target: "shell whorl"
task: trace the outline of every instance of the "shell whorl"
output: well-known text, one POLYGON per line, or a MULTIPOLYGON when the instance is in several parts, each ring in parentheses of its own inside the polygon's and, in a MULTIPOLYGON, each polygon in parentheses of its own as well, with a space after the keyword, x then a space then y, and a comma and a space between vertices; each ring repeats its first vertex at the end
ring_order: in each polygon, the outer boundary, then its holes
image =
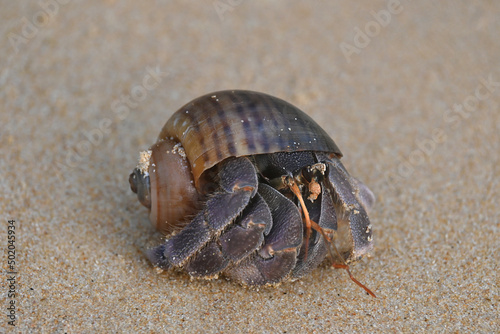
POLYGON ((188 103, 175 112, 162 129, 158 139, 171 138, 181 143, 184 148, 192 169, 195 185, 203 172, 228 157, 280 152, 303 151, 333 152, 338 158, 343 155, 333 140, 313 119, 296 107, 281 99, 263 93, 240 90, 230 90, 211 93, 200 97, 188 103))

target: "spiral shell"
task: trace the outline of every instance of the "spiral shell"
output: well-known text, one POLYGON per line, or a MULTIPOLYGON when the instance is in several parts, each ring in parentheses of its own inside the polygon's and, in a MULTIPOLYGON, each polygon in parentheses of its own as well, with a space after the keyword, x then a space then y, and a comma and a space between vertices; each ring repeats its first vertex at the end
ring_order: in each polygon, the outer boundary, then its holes
POLYGON ((175 112, 162 129, 158 140, 168 138, 182 144, 190 164, 195 184, 198 185, 200 176, 206 171, 226 158, 258 154, 263 154, 279 152, 310 151, 334 153, 337 157, 341 157, 342 153, 330 136, 309 116, 296 107, 281 99, 263 93, 240 90, 216 92, 202 96, 188 103, 175 112))

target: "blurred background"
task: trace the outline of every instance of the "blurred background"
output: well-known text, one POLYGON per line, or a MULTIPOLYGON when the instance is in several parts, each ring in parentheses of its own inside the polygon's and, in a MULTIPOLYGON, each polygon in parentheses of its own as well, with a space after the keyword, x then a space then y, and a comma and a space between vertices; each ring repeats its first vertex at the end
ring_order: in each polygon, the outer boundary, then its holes
MULTIPOLYGON (((0 0, 0 171, 0 210, 1 214, 0 247, 7 251, 8 220, 16 220, 17 277, 15 298, 9 297, 7 254, 2 253, 1 310, 7 316, 7 304, 16 299, 16 332, 305 332, 396 331, 493 332, 499 330, 498 301, 499 176, 500 128, 500 3, 493 1, 386 1, 326 2, 221 0, 213 1, 90 1, 66 0, 15 1, 0 0), (226 280, 192 281, 185 275, 173 272, 158 274, 146 260, 143 251, 163 241, 148 222, 147 213, 129 189, 128 174, 135 167, 139 151, 151 146, 168 117, 185 103, 205 93, 225 89, 247 89, 260 91, 285 99, 311 115, 329 133, 344 153, 344 163, 350 172, 371 187, 378 199, 371 216, 376 246, 373 256, 352 266, 355 276, 377 294, 377 300, 365 295, 344 273, 324 265, 299 281, 271 288, 247 289, 226 280)), ((0 329, 13 330, 2 315, 0 329)))

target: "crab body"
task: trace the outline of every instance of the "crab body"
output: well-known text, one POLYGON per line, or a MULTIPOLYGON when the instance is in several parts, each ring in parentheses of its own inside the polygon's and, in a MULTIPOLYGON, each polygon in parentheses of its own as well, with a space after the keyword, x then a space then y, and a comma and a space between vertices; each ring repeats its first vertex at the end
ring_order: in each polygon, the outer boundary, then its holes
POLYGON ((336 144, 318 124, 296 107, 280 99, 262 93, 235 90, 217 92, 200 97, 180 108, 167 122, 160 133, 157 143, 141 155, 141 161, 130 177, 131 189, 137 193, 141 203, 150 209, 150 219, 157 228, 169 236, 165 243, 148 251, 148 257, 154 265, 163 269, 175 268, 184 269, 193 277, 212 278, 222 275, 247 285, 275 284, 287 280, 294 280, 310 272, 322 262, 329 253, 329 242, 335 241, 343 262, 356 260, 370 252, 373 246, 371 226, 367 213, 374 202, 373 193, 360 181, 350 176, 340 161, 342 154, 336 144))

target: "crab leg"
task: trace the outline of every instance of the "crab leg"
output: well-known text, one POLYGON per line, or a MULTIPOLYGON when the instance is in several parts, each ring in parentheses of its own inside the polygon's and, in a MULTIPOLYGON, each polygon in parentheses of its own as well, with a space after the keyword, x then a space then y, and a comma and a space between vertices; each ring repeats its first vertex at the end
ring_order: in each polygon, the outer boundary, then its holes
MULTIPOLYGON (((221 233, 245 208, 257 191, 258 183, 255 169, 252 163, 246 158, 226 159, 219 173, 221 190, 217 192, 206 202, 203 210, 199 212, 185 228, 158 247, 148 251, 147 255, 153 264, 163 269, 183 266, 217 235, 221 233)), ((216 260, 213 264, 219 267, 224 267, 224 263, 216 260)), ((215 253, 209 244, 207 252, 215 253)))
POLYGON ((309 238, 311 233, 311 229, 313 229, 320 233, 335 251, 343 263, 340 264, 333 262, 334 257, 330 247, 328 247, 328 250, 332 259, 332 267, 337 268, 345 269, 352 281, 362 288, 369 294, 374 297, 376 297, 374 293, 364 285, 354 278, 349 269, 349 267, 342 256, 341 256, 331 238, 329 238, 321 227, 317 223, 310 219, 309 213, 306 206, 300 191, 297 185, 294 180, 289 177, 285 178, 285 185, 286 183, 299 201, 304 215, 304 221, 306 226, 305 255, 305 260, 307 260, 307 254, 309 242, 309 238))
POLYGON ((278 283, 290 274, 296 265, 297 257, 303 238, 303 223, 299 212, 295 204, 275 189, 265 184, 259 184, 258 193, 268 205, 272 218, 272 228, 266 236, 261 249, 244 259, 235 266, 231 267, 224 271, 227 276, 240 282, 246 285, 258 285, 278 283))

